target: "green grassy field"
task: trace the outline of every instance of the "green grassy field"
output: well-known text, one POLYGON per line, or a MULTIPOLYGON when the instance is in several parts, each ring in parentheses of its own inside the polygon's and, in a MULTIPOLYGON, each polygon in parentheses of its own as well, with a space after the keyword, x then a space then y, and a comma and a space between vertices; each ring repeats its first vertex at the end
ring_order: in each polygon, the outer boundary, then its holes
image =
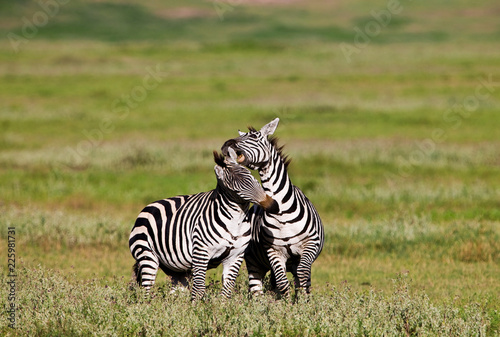
POLYGON ((169 335, 181 329, 187 335, 458 335, 498 335, 500 327, 500 45, 499 4, 486 0, 472 6, 466 1, 445 2, 419 1, 335 1, 272 1, 255 4, 246 1, 184 2, 89 1, 53 2, 5 2, 0 4, 0 97, 0 224, 2 271, 0 333, 10 335, 88 335, 100 330, 105 335, 169 335), (128 235, 139 211, 149 202, 166 197, 209 190, 216 186, 211 153, 250 124, 258 128, 278 116, 281 121, 276 133, 292 160, 290 175, 318 209, 326 229, 325 249, 313 266, 313 297, 296 305, 267 296, 255 302, 247 298, 244 267, 234 299, 224 302, 217 297, 219 269, 210 272, 207 300, 192 306, 185 294, 169 296, 169 283, 161 274, 151 303, 142 302, 139 290, 130 285, 133 260, 128 249, 128 235), (15 227, 17 329, 8 329, 8 227, 15 227))

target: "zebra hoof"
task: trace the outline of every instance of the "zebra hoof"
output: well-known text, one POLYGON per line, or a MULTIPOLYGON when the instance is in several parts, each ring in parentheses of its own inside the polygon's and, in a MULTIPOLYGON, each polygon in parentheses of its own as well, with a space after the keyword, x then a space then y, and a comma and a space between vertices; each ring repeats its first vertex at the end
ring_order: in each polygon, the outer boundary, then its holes
POLYGON ((175 286, 170 290, 169 294, 173 294, 186 292, 188 289, 186 287, 180 286, 175 286))
POLYGON ((253 291, 252 293, 252 297, 260 297, 264 295, 264 292, 261 290, 256 290, 258 291, 253 291))

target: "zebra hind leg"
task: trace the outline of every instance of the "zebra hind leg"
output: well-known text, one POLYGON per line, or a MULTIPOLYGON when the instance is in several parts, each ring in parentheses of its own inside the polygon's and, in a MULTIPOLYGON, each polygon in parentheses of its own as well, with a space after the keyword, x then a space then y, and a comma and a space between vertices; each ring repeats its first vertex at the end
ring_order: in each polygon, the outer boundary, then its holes
POLYGON ((298 282, 299 289, 303 290, 307 294, 309 294, 311 290, 311 271, 312 263, 314 262, 316 254, 316 245, 310 245, 305 248, 298 265, 296 271, 298 282))
MULTIPOLYGON (((305 283, 301 283, 301 279, 297 273, 298 265, 299 264, 295 264, 291 266, 291 270, 290 270, 293 276, 295 292, 295 295, 293 301, 295 303, 301 299, 307 301, 309 300, 310 288, 311 282, 310 277, 310 275, 308 279, 305 283)), ((300 277, 303 277, 302 273, 300 277)))
POLYGON ((156 260, 150 259, 140 259, 134 264, 133 269, 137 283, 145 289, 147 298, 149 296, 151 287, 154 285, 159 266, 159 264, 156 260))

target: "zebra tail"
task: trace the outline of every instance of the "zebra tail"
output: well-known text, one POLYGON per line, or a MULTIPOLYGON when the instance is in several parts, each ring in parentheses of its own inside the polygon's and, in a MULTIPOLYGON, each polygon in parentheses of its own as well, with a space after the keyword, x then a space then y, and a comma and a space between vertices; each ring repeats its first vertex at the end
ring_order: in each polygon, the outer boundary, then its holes
POLYGON ((139 285, 143 284, 142 283, 141 273, 139 271, 139 265, 138 261, 136 261, 132 268, 133 270, 134 277, 139 285))

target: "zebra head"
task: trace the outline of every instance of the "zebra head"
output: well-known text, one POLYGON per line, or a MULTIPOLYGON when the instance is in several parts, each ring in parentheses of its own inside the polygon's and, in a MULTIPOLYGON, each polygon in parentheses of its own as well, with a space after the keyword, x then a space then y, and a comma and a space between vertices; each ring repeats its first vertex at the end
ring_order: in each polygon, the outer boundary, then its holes
POLYGON ((222 190, 234 201, 240 204, 251 202, 258 204, 270 213, 279 213, 279 207, 276 201, 266 194, 259 182, 253 177, 249 170, 237 163, 237 156, 234 149, 228 150, 230 156, 226 158, 216 151, 213 151, 214 157, 216 164, 214 168, 218 182, 218 187, 222 190))
POLYGON ((263 166, 271 160, 271 151, 273 146, 267 137, 273 134, 277 127, 279 122, 279 118, 277 118, 265 125, 258 131, 253 128, 249 128, 249 132, 246 133, 239 131, 239 137, 226 141, 221 149, 224 155, 228 156, 229 152, 229 149, 233 149, 237 155, 237 162, 251 169, 256 170, 263 166))

